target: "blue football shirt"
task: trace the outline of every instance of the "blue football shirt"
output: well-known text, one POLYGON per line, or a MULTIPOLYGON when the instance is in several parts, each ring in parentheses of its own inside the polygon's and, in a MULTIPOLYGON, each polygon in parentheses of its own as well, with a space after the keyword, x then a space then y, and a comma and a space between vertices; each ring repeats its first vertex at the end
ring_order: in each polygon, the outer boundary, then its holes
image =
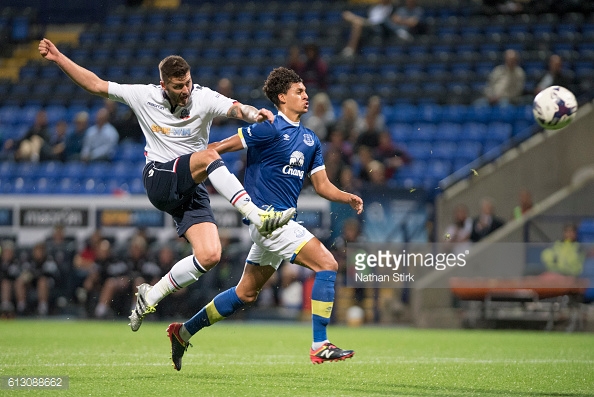
POLYGON ((326 168, 323 159, 321 143, 315 133, 298 123, 292 122, 280 111, 272 124, 268 121, 251 125, 239 129, 238 133, 244 147, 248 149, 247 154, 247 164, 245 173, 244 186, 255 204, 261 207, 269 205, 280 211, 297 206, 297 201, 304 182, 304 178, 326 168))

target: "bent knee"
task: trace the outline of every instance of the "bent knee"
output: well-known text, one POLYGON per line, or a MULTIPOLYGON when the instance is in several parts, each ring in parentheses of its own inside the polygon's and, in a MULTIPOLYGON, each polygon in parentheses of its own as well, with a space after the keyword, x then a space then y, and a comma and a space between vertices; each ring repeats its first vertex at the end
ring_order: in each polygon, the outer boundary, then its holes
POLYGON ((333 258, 325 260, 321 262, 321 270, 324 271, 332 271, 337 272, 338 270, 338 265, 337 261, 333 258))
POLYGON ((218 152, 216 150, 212 149, 206 149, 204 150, 199 152, 203 157, 204 155, 204 159, 208 161, 206 162, 209 163, 215 160, 220 158, 220 156, 218 152))
MULTIPOLYGON (((259 294, 259 291, 247 291, 243 292, 239 292, 238 294, 238 298, 243 302, 246 304, 254 303, 257 299, 259 294)), ((237 294, 237 289, 236 292, 237 294)))
POLYGON ((219 262, 221 258, 221 252, 219 251, 213 251, 211 252, 202 253, 198 256, 197 254, 196 258, 202 267, 206 270, 208 270, 216 266, 219 262))

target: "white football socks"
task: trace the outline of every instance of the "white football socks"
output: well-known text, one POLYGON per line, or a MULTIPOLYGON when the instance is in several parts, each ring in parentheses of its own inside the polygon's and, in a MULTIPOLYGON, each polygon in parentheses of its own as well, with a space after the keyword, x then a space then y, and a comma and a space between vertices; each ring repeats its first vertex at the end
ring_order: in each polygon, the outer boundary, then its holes
POLYGON ((182 259, 175 264, 168 273, 151 288, 147 294, 146 298, 148 306, 154 306, 168 295, 197 281, 206 271, 199 263, 193 254, 182 259))
POLYGON ((219 159, 212 162, 207 168, 209 179, 214 188, 224 197, 244 216, 257 226, 261 226, 258 207, 252 202, 251 198, 237 178, 227 168, 222 160, 219 159))

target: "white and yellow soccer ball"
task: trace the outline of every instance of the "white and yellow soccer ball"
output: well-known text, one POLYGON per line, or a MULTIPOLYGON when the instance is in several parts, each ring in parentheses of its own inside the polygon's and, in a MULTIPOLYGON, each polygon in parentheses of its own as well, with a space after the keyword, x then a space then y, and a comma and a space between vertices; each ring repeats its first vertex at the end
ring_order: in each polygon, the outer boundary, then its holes
POLYGON ((536 95, 533 102, 533 113, 536 120, 543 128, 553 130, 560 129, 570 124, 574 119, 576 115, 578 107, 577 101, 574 94, 566 88, 559 86, 550 86, 536 95))

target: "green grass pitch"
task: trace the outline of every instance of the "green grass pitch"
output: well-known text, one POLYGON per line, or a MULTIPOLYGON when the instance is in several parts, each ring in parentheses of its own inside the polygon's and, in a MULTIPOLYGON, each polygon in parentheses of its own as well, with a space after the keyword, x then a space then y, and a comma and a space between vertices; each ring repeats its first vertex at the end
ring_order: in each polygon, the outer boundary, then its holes
POLYGON ((425 330, 420 329, 376 327, 349 328, 334 326, 329 329, 331 340, 341 347, 357 350, 355 356, 348 361, 312 365, 308 356, 311 334, 308 324, 255 324, 229 321, 217 324, 196 334, 184 359, 182 371, 178 372, 170 366, 169 341, 166 336, 166 323, 146 322, 137 333, 132 333, 124 322, 62 321, 23 321, 0 321, 0 376, 69 376, 69 390, 0 390, 0 396, 28 394, 60 396, 277 396, 281 395, 298 396, 594 396, 594 335, 581 333, 576 334, 517 331, 425 330))

